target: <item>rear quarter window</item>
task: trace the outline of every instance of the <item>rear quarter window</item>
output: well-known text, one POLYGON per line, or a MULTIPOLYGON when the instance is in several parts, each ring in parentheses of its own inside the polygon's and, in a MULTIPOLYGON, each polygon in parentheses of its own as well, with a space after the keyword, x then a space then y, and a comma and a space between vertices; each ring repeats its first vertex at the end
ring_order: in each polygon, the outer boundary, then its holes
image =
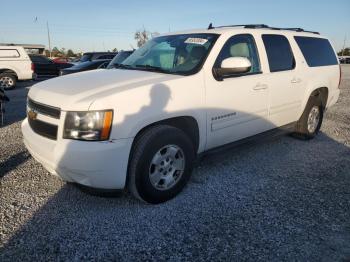
POLYGON ((330 43, 327 39, 310 37, 296 36, 295 35, 295 39, 307 63, 309 67, 315 67, 324 66, 337 65, 338 61, 334 51, 330 43))
POLYGON ((0 49, 0 58, 16 58, 20 57, 20 56, 19 52, 15 49, 0 49))

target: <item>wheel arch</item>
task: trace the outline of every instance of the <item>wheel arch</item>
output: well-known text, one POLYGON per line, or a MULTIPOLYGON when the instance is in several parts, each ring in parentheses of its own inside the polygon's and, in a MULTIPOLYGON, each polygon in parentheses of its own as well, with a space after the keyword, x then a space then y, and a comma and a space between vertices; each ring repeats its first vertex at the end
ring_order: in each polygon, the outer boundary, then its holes
POLYGON ((0 74, 3 73, 8 73, 13 74, 16 78, 17 79, 18 79, 18 75, 14 69, 8 68, 1 68, 0 70, 0 74))
POLYGON ((300 114, 299 115, 299 119, 303 113, 308 102, 311 96, 312 97, 316 97, 320 98, 323 109, 324 110, 325 110, 327 105, 329 92, 329 88, 326 86, 318 86, 309 91, 303 102, 300 114))
POLYGON ((199 147, 200 139, 199 125, 196 119, 192 116, 175 116, 177 117, 172 117, 148 124, 140 129, 137 133, 134 139, 132 149, 133 147, 135 142, 140 135, 147 130, 152 127, 159 125, 167 125, 172 126, 178 128, 183 131, 186 135, 188 135, 191 140, 193 143, 196 153, 199 147))

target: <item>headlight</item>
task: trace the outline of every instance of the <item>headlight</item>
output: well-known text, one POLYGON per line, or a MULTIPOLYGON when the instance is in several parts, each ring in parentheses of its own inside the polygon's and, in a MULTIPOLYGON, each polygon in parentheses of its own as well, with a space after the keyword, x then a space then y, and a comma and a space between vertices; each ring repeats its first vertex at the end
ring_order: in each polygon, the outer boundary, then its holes
POLYGON ((98 111, 76 112, 67 112, 65 120, 63 138, 70 139, 82 140, 95 141, 99 141, 108 140, 112 126, 113 112, 112 110, 108 110, 104 111, 98 111))

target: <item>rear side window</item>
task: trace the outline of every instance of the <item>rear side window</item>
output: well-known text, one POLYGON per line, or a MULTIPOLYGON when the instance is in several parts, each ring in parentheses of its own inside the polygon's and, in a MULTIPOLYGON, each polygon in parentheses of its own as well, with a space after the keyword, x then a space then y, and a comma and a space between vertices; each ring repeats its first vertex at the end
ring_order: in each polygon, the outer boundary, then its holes
POLYGON ((295 61, 294 56, 292 52, 290 44, 288 40, 285 36, 279 35, 273 35, 265 34, 267 35, 262 35, 262 37, 266 51, 270 68, 270 72, 277 72, 282 71, 291 70, 295 68, 295 61))
POLYGON ((18 51, 15 49, 0 49, 0 58, 16 58, 20 56, 18 51))
POLYGON ((336 56, 330 43, 327 39, 310 37, 296 36, 295 35, 295 39, 309 67, 327 66, 332 65, 337 65, 338 61, 336 56))

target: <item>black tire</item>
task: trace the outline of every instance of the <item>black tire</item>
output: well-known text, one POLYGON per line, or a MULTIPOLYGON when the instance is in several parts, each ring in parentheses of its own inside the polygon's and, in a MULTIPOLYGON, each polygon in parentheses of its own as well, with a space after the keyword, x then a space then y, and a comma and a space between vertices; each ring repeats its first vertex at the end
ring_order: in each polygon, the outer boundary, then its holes
POLYGON ((129 164, 128 181, 128 189, 136 198, 152 204, 162 203, 171 199, 180 193, 189 180, 192 170, 195 157, 195 152, 193 144, 189 137, 181 130, 172 126, 162 125, 158 125, 150 128, 143 132, 136 140, 132 150, 129 164), (156 153, 164 147, 169 146, 170 145, 174 145, 181 149, 183 153, 184 163, 184 169, 181 176, 179 176, 178 180, 171 188, 164 190, 159 190, 152 184, 149 174, 152 160, 156 153))
POLYGON ((17 78, 14 74, 6 72, 0 74, 0 87, 4 88, 5 90, 14 89, 16 85, 17 79, 17 78))
POLYGON ((323 109, 322 103, 319 97, 313 96, 312 95, 309 99, 307 104, 302 115, 296 125, 296 126, 294 134, 295 137, 308 140, 314 138, 318 133, 321 127, 323 119, 324 107, 323 109), (317 107, 319 111, 319 120, 317 126, 314 130, 310 132, 308 128, 308 121, 309 115, 311 111, 314 107, 317 107))

